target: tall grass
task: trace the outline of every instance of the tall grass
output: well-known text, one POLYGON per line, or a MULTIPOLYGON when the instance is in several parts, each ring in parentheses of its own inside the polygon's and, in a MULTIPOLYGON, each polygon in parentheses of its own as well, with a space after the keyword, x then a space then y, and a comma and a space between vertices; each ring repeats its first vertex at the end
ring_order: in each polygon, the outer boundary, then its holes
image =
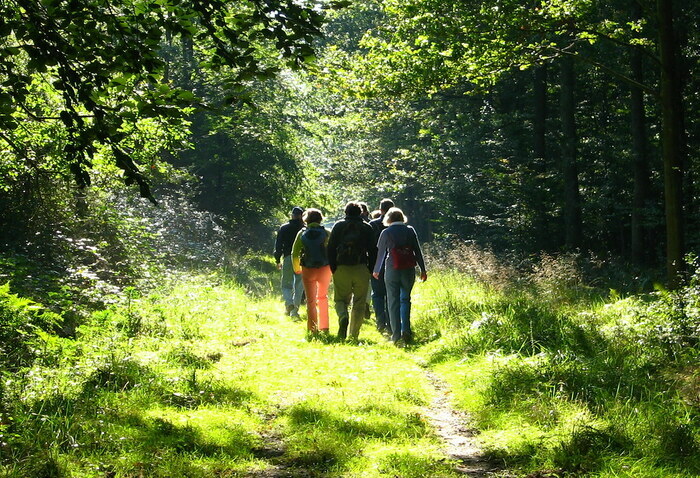
POLYGON ((362 330, 363 341, 353 344, 307 340, 304 325, 283 315, 277 297, 255 295, 224 277, 209 276, 196 278, 184 277, 172 289, 149 293, 132 293, 110 309, 93 313, 70 339, 45 334, 35 343, 41 350, 30 365, 2 379, 0 427, 0 477, 151 477, 273 476, 289 469, 298 476, 457 476, 440 450, 440 445, 419 409, 430 401, 430 389, 424 373, 405 352, 390 345, 369 326, 362 330))
POLYGON ((418 344, 400 350, 390 345, 367 324, 358 344, 308 338, 302 324, 283 316, 279 299, 268 294, 277 278, 273 263, 262 256, 230 257, 224 273, 197 277, 184 273, 177 282, 158 290, 125 289, 111 307, 91 313, 68 338, 54 333, 60 317, 43 314, 42 306, 7 292, 0 297, 0 310, 5 318, 0 331, 18 353, 2 370, 0 385, 0 477, 272 476, 286 472, 319 477, 458 476, 420 410, 431 402, 431 388, 421 366, 431 367, 451 384, 455 404, 471 413, 484 449, 513 475, 686 477, 700 475, 700 376, 698 366, 700 279, 696 274, 682 291, 626 295, 610 291, 607 282, 590 278, 605 275, 600 263, 575 254, 522 259, 497 257, 493 252, 455 245, 432 260, 430 279, 414 288, 414 330, 418 344))
POLYGON ((543 256, 536 262, 495 262, 493 254, 469 248, 452 247, 449 269, 437 276, 418 309, 416 324, 417 335, 436 338, 421 349, 426 361, 436 367, 456 389, 460 404, 473 414, 483 443, 493 456, 525 471, 552 469, 565 473, 605 476, 637 476, 643 461, 646 476, 695 476, 700 474, 700 435, 699 406, 697 302, 699 298, 698 275, 678 293, 657 292, 626 297, 597 288, 586 278, 585 267, 594 267, 577 255, 543 256))

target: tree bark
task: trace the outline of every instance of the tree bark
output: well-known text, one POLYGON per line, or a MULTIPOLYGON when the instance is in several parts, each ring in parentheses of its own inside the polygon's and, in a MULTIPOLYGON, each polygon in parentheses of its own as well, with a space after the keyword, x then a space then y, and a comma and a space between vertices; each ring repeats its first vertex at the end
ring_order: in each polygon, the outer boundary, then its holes
MULTIPOLYGON (((645 225, 645 213, 650 196, 650 176, 648 150, 646 136, 646 120, 644 100, 644 93, 641 88, 633 85, 630 88, 630 123, 632 142, 633 164, 633 199, 631 213, 631 255, 633 260, 638 263, 644 263, 648 257, 647 251, 648 229, 645 225)), ((630 54, 630 65, 631 77, 635 82, 643 84, 643 74, 642 53, 638 48, 633 47, 630 54)), ((632 0, 632 20, 638 20, 642 15, 641 8, 637 0, 632 0)))
POLYGON ((547 110, 547 64, 535 66, 533 73, 533 171, 535 176, 533 183, 535 190, 532 204, 534 217, 533 222, 535 240, 538 248, 551 247, 552 238, 549 228, 545 197, 547 193, 544 182, 547 168, 546 126, 547 110))
POLYGON ((662 150, 664 169, 665 212, 666 224, 667 252, 666 262, 669 288, 674 289, 680 286, 683 272, 684 239, 683 220, 683 193, 682 189, 683 179, 683 123, 681 85, 678 68, 679 47, 674 33, 673 16, 673 0, 657 0, 657 11, 659 22, 659 45, 661 65, 661 89, 660 93, 662 114, 662 150))
POLYGON ((581 207, 577 162, 577 136, 575 118, 575 98, 574 94, 575 82, 574 59, 570 56, 566 55, 560 59, 560 111, 562 127, 562 170, 564 190, 564 203, 563 214, 565 233, 565 245, 570 248, 576 248, 580 246, 582 241, 581 207))

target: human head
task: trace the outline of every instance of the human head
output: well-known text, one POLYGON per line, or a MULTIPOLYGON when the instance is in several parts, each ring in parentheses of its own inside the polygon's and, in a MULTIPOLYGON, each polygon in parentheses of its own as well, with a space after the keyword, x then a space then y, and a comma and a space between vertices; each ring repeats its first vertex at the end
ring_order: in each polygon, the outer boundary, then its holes
POLYGON ((301 207, 297 206, 296 206, 292 209, 291 214, 291 216, 292 218, 297 219, 301 217, 304 211, 301 207))
POLYGON ((351 201, 346 204, 344 211, 346 216, 351 217, 357 217, 361 215, 361 207, 359 203, 355 201, 351 201))
POLYGON ((370 212, 368 206, 365 202, 359 202, 359 204, 361 208, 361 215, 368 217, 369 217, 370 212))
POLYGON ((406 222, 407 219, 402 210, 396 207, 392 207, 386 212, 383 221, 383 223, 386 227, 395 222, 406 222))
POLYGON ((382 213, 381 210, 378 209, 371 212, 370 215, 371 218, 374 219, 381 217, 382 213))
POLYGON ((390 199, 386 198, 381 200, 379 208, 382 212, 384 214, 386 214, 388 210, 395 206, 393 201, 390 199))
POLYGON ((321 211, 317 209, 313 208, 308 208, 303 215, 303 219, 306 224, 315 223, 320 223, 323 221, 323 217, 321 211))

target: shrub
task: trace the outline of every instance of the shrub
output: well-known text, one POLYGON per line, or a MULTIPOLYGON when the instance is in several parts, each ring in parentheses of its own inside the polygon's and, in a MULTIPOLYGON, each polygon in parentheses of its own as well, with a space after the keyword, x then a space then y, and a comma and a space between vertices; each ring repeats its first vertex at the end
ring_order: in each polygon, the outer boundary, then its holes
POLYGON ((45 309, 42 305, 9 292, 9 282, 7 284, 0 286, 0 367, 4 368, 13 369, 30 365, 36 355, 35 346, 40 331, 53 331, 61 322, 61 317, 45 309))

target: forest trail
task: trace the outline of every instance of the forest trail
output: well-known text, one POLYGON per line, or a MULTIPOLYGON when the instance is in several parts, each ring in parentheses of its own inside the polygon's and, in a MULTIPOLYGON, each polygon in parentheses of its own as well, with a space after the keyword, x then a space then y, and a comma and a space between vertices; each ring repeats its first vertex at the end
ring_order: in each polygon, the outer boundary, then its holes
POLYGON ((434 429, 436 434, 445 444, 444 450, 448 458, 457 462, 456 471, 466 476, 477 478, 493 477, 495 472, 500 471, 485 459, 475 439, 475 430, 469 427, 469 418, 467 414, 454 408, 450 396, 451 392, 447 384, 432 371, 426 368, 425 373, 435 392, 432 403, 424 409, 424 413, 434 429))
MULTIPOLYGON (((475 438, 476 430, 470 427, 468 414, 455 408, 452 403, 450 387, 435 372, 427 368, 423 371, 434 392, 432 401, 422 408, 422 414, 433 429, 436 436, 442 441, 445 459, 455 463, 454 471, 461 475, 474 478, 492 478, 496 476, 504 476, 503 471, 485 458, 475 438)), ((265 445, 255 450, 256 456, 266 460, 270 465, 267 469, 252 473, 248 476, 256 478, 286 478, 321 477, 323 474, 305 467, 301 467, 287 459, 284 438, 278 430, 269 430, 262 435, 265 445)), ((270 422, 275 417, 269 417, 270 422)))
MULTIPOLYGON (((435 392, 432 402, 427 406, 423 408, 423 414, 433 428, 436 435, 444 442, 444 452, 447 459, 456 462, 455 471, 464 476, 475 478, 490 478, 496 476, 497 472, 502 471, 484 457, 475 438, 475 430, 469 427, 469 416, 465 413, 454 408, 450 396, 451 392, 447 384, 431 370, 426 369, 425 374, 435 392)), ((314 476, 321 476, 312 470, 297 467, 285 461, 285 449, 282 436, 278 432, 271 431, 264 436, 265 446, 255 451, 256 455, 267 460, 272 465, 268 469, 253 473, 249 476, 256 478, 298 478, 314 476)))

